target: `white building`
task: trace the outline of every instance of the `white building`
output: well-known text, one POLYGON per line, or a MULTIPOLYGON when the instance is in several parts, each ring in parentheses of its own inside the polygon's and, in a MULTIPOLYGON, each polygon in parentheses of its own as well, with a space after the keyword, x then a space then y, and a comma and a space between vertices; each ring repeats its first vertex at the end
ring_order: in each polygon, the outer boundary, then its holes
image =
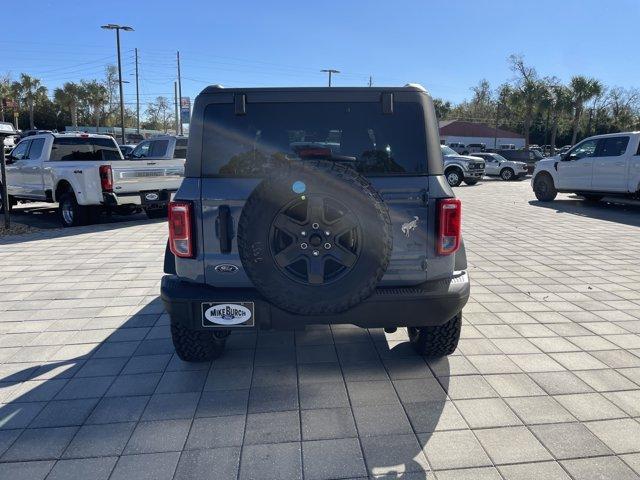
POLYGON ((500 145, 514 144, 516 149, 525 148, 525 139, 523 135, 493 127, 480 123, 475 123, 457 120, 446 120, 439 122, 439 129, 441 142, 447 145, 454 142, 466 145, 471 144, 482 143, 488 148, 500 148, 500 145))

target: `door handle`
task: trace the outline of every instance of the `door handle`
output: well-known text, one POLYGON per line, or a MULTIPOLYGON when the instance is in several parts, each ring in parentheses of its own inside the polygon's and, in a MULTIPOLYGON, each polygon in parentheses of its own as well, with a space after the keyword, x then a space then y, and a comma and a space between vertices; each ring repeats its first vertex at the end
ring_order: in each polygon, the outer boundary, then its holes
POLYGON ((230 253, 233 233, 233 225, 229 205, 220 205, 218 208, 218 216, 216 224, 219 240, 219 244, 221 253, 230 253))
POLYGON ((74 170, 73 173, 76 174, 81 174, 84 172, 81 170, 74 170))

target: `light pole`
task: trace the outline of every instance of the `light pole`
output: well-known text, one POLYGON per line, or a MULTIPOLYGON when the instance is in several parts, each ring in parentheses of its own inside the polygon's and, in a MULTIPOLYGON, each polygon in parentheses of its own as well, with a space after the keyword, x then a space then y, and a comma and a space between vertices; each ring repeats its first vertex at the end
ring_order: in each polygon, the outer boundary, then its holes
POLYGON ((328 86, 331 87, 332 85, 332 74, 336 74, 341 72, 340 71, 335 69, 322 69, 321 72, 326 73, 328 73, 328 86))
POLYGON ((106 25, 102 25, 101 28, 111 30, 116 30, 117 55, 118 65, 119 84, 120 104, 120 113, 122 144, 126 144, 125 137, 124 114, 123 82, 122 77, 121 59, 120 44, 120 30, 129 31, 133 31, 133 27, 114 24, 108 24, 106 25))

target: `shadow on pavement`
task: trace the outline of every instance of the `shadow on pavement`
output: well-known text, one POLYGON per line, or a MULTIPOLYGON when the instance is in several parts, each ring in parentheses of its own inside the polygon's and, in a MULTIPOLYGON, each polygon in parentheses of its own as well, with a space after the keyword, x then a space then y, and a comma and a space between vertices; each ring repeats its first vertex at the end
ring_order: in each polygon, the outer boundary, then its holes
POLYGON ((617 223, 633 226, 640 226, 640 202, 623 200, 610 197, 606 197, 598 202, 593 202, 585 201, 581 196, 573 195, 568 199, 557 199, 551 202, 529 201, 530 205, 554 210, 558 213, 563 213, 617 223))
POLYGON ((14 207, 11 213, 11 221, 38 229, 29 233, 0 237, 0 245, 7 245, 51 238, 60 238, 90 232, 113 230, 139 224, 166 223, 166 218, 150 220, 144 212, 131 215, 108 215, 104 213, 100 215, 98 223, 86 226, 63 228, 60 224, 57 214, 57 209, 49 204, 27 204, 14 207))

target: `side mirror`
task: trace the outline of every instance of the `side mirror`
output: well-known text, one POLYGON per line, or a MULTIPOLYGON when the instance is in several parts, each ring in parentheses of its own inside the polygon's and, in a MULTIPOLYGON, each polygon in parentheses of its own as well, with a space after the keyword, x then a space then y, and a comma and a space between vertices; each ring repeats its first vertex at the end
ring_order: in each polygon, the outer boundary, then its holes
POLYGON ((11 155, 7 155, 5 158, 5 164, 8 165, 9 165, 15 162, 15 157, 11 155))
POLYGON ((563 155, 562 153, 560 157, 561 161, 569 161, 571 160, 576 157, 574 156, 572 159, 572 156, 568 153, 564 153, 563 155))

